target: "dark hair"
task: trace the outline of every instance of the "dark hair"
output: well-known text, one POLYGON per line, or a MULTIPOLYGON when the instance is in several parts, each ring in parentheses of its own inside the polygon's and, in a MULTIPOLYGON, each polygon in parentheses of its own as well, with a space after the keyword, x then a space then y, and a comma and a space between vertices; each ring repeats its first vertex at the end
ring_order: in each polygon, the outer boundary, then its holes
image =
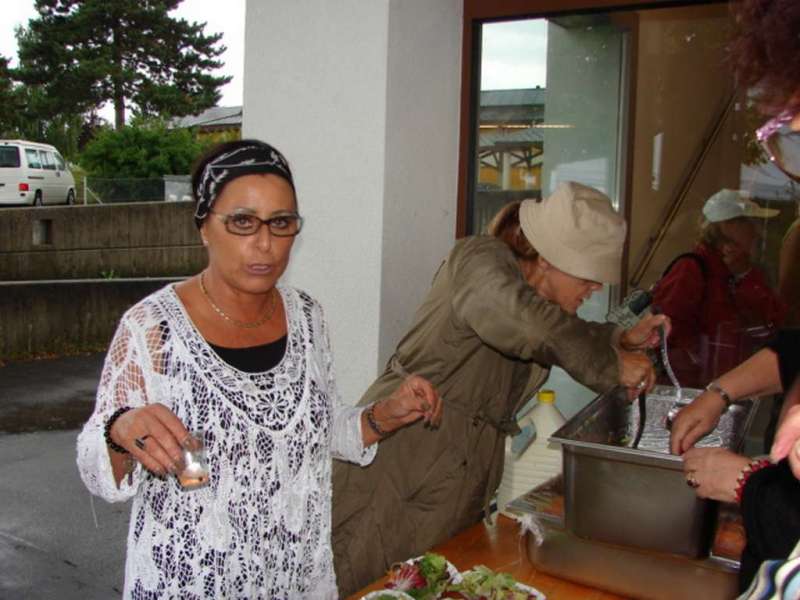
POLYGON ((712 248, 717 249, 721 248, 722 243, 725 239, 720 227, 719 222, 710 222, 704 219, 702 219, 700 227, 700 234, 699 241, 712 248))
MULTIPOLYGON (((271 155, 280 161, 280 168, 273 168, 268 166, 260 168, 248 168, 246 164, 241 165, 241 171, 236 171, 228 177, 223 178, 219 189, 214 190, 214 196, 219 196, 226 184, 239 176, 253 173, 274 174, 286 180, 294 191, 294 183, 290 168, 282 154, 272 146, 262 141, 254 139, 243 139, 231 141, 221 142, 207 149, 195 162, 192 168, 191 181, 192 193, 196 206, 205 201, 201 196, 200 188, 203 181, 203 176, 207 165, 221 156, 236 150, 246 148, 251 148, 258 154, 271 155)), ((195 220, 197 227, 200 227, 206 216, 205 210, 199 214, 196 210, 195 220)), ((210 207, 210 201, 206 200, 206 207, 210 207)), ((295 192, 295 205, 297 205, 297 198, 295 192)))
POLYGON ((505 242, 517 258, 532 260, 538 257, 538 253, 525 236, 520 224, 519 211, 522 201, 514 201, 502 207, 495 215, 487 227, 487 233, 505 242))
POLYGON ((735 27, 735 35, 730 47, 730 56, 739 85, 745 88, 753 87, 762 110, 774 116, 786 110, 796 113, 800 111, 800 2, 796 0, 742 0, 732 5, 735 27))

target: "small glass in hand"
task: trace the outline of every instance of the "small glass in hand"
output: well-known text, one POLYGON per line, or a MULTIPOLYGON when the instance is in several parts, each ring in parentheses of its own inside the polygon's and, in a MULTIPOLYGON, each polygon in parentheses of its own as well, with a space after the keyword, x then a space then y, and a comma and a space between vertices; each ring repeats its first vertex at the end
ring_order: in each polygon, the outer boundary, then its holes
POLYGON ((178 475, 178 479, 182 488, 186 490, 195 490, 208 484, 209 478, 208 467, 202 433, 196 432, 186 437, 182 444, 183 456, 185 467, 178 475))

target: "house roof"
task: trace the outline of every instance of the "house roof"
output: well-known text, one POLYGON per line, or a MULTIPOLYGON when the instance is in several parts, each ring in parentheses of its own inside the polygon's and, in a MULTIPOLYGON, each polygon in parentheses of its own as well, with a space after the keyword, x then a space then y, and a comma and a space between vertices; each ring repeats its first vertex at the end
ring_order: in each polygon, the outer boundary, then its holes
POLYGON ((241 106, 233 106, 229 107, 212 107, 197 115, 188 116, 176 118, 172 120, 172 126, 181 128, 196 127, 209 129, 214 128, 218 129, 222 128, 241 127, 243 111, 241 106))
POLYGON ((541 105, 545 105, 545 99, 546 89, 541 87, 535 88, 514 89, 500 90, 486 90, 480 92, 480 103, 481 107, 500 106, 520 106, 541 105))
POLYGON ((480 96, 480 103, 479 120, 481 124, 511 125, 516 124, 527 124, 544 119, 544 106, 546 89, 542 88, 530 88, 526 89, 494 90, 481 91, 480 96))
MULTIPOLYGON (((517 123, 522 122, 530 122, 536 118, 541 118, 545 101, 546 89, 541 87, 533 88, 498 90, 486 90, 480 92, 481 122, 517 123)), ((218 129, 236 127, 242 127, 243 106, 230 106, 228 107, 212 107, 197 115, 179 117, 172 120, 172 126, 181 128, 194 127, 209 129, 218 129)))
POLYGON ((479 136, 479 144, 481 149, 492 148, 497 148, 501 146, 506 146, 514 148, 527 148, 534 144, 543 142, 543 131, 531 128, 526 128, 512 131, 493 131, 481 132, 479 136))

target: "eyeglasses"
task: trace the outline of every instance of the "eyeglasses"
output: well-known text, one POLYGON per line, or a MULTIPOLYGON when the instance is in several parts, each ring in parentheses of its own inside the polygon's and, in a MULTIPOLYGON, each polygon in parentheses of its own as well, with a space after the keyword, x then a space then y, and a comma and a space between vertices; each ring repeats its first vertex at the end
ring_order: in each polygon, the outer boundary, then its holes
POLYGON ((790 126, 795 114, 785 112, 767 122, 756 131, 756 136, 772 162, 782 171, 791 178, 800 181, 800 131, 793 131, 790 126))
POLYGON ((276 215, 266 219, 262 219, 255 215, 247 213, 240 213, 223 214, 211 210, 210 213, 218 217, 224 224, 228 232, 235 235, 244 236, 255 235, 260 229, 262 225, 266 225, 271 235, 278 237, 292 237, 298 234, 302 228, 303 218, 296 213, 288 213, 276 215))

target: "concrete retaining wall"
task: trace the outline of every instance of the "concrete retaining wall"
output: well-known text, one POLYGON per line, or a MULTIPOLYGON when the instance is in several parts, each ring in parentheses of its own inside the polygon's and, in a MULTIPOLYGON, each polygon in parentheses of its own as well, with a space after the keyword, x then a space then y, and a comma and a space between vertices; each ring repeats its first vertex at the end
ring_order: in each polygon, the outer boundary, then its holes
POLYGON ((192 218, 193 203, 183 202, 21 208, 0 209, 0 360, 101 349, 108 344, 124 311, 148 294, 173 280, 199 272, 206 263, 206 256, 192 218))
POLYGON ((205 254, 192 218, 194 206, 189 202, 149 203, 0 209, 0 281, 24 281, 112 277, 156 277, 189 275, 198 272, 205 265, 205 254))
POLYGON ((128 308, 147 295, 176 279, 157 279, 95 280, 16 282, 0 284, 0 359, 24 358, 45 354, 66 354, 78 351, 104 349, 112 337, 120 317, 128 308))

